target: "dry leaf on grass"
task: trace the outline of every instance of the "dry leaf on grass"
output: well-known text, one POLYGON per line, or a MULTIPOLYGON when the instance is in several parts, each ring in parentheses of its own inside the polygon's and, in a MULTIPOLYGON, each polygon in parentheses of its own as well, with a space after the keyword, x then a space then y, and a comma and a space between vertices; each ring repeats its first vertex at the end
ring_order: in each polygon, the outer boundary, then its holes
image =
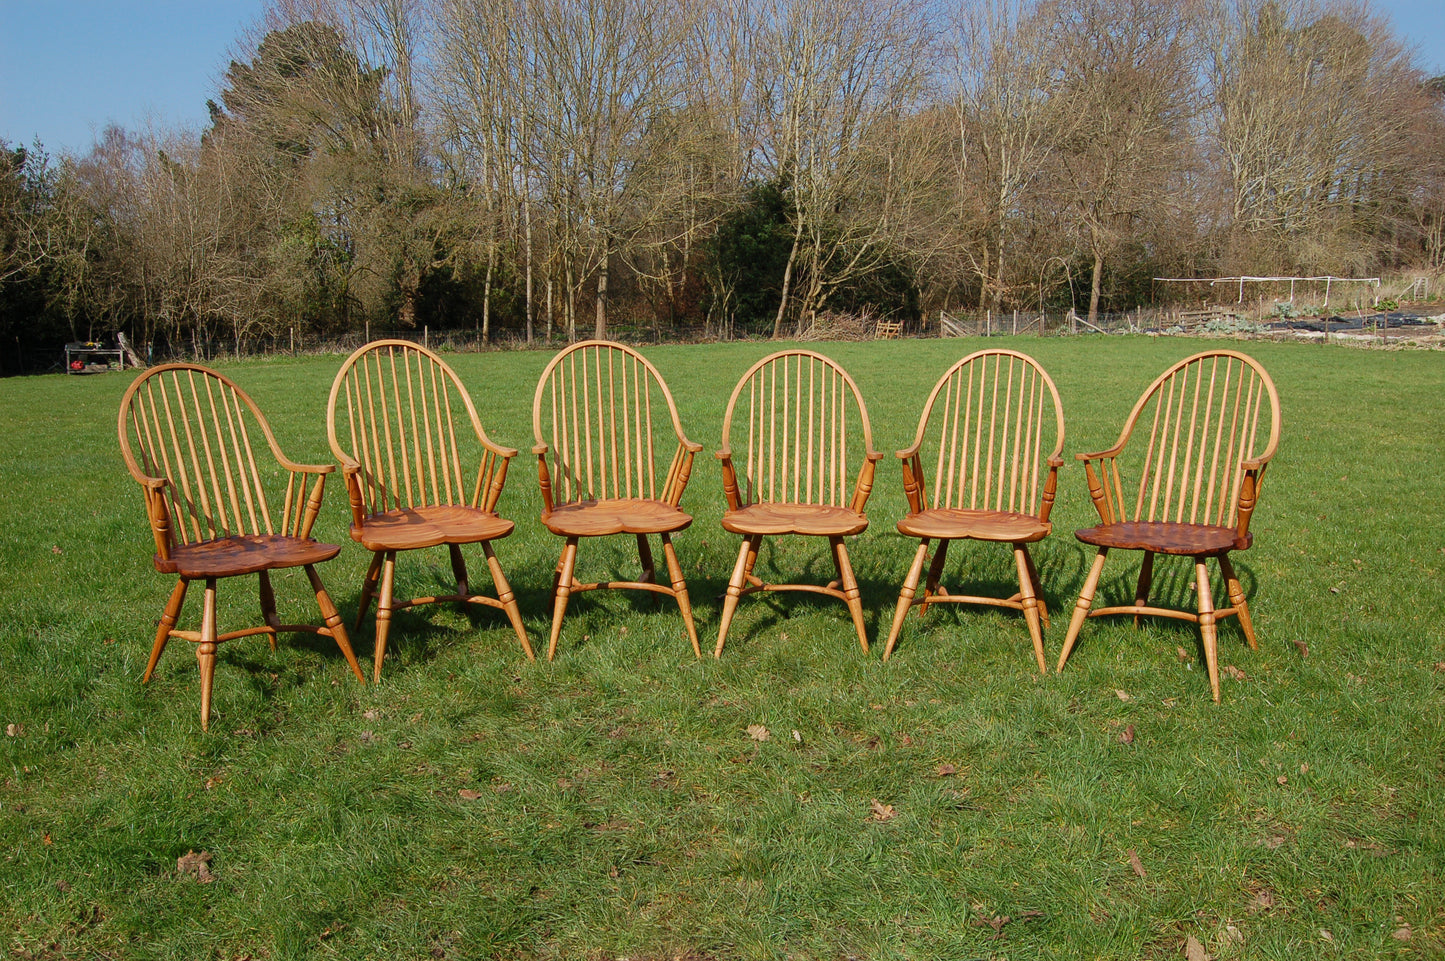
POLYGON ((1392 936, 1395 940, 1403 942, 1411 940, 1412 936, 1412 930, 1408 924, 1404 924, 1393 932, 1392 936))
POLYGON ((465 800, 478 800, 483 796, 482 792, 473 789, 463 788, 458 791, 459 797, 465 800))
POLYGON ((1128 702, 1127 701, 1131 700, 1131 695, 1121 689, 1115 689, 1116 696, 1122 701, 1128 702))
POLYGON ((1132 869, 1137 876, 1142 879, 1147 878, 1147 873, 1139 858, 1135 849, 1129 848, 1127 852, 1129 863, 1132 869))
POLYGON ((1301 656, 1307 658, 1309 655, 1309 649, 1306 643, 1297 639, 1293 641, 1301 656))
POLYGON ((884 804, 875 799, 870 801, 870 807, 872 811, 869 819, 877 821, 886 821, 896 817, 896 810, 892 805, 884 804))
POLYGON ((765 726, 758 724, 752 724, 747 727, 747 734, 752 739, 761 742, 769 740, 770 736, 770 732, 765 726))
POLYGON ((955 765, 951 763, 945 762, 937 765, 936 774, 939 777, 943 777, 957 774, 957 769, 955 765))
POLYGON ((7 725, 6 734, 9 737, 24 737, 25 729, 23 724, 18 724, 12 723, 7 725))
POLYGON ((1132 745, 1135 740, 1135 728, 1132 723, 1126 727, 1125 731, 1120 734, 1119 739, 1120 743, 1127 745, 1132 745))
POLYGON ((1237 681, 1243 681, 1247 680, 1247 674, 1236 666, 1231 664, 1223 666, 1222 673, 1231 679, 1237 681))
POLYGON ((176 867, 179 874, 190 874, 195 876, 199 882, 204 884, 211 883, 215 879, 209 867, 212 857, 210 853, 204 850, 197 854, 194 850, 188 850, 187 854, 178 858, 176 867))
POLYGON ((1177 656, 1180 663, 1187 663, 1191 661, 1191 657, 1182 646, 1177 646, 1177 656))
POLYGON ((1186 961, 1209 961, 1209 956, 1206 952, 1202 944, 1194 936, 1189 936, 1186 941, 1185 950, 1185 955, 1186 961))

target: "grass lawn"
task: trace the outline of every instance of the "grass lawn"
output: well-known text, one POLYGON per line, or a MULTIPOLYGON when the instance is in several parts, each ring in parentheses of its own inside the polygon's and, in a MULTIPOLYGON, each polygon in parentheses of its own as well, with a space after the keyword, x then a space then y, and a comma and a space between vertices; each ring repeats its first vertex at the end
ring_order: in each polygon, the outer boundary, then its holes
MULTIPOLYGON (((147 687, 138 683, 172 579, 153 572, 140 492, 119 461, 114 418, 128 375, 0 379, 0 678, 0 953, 20 958, 587 958, 600 959, 1181 958, 1195 939, 1212 958, 1420 958, 1445 956, 1445 506, 1440 487, 1445 354, 1243 343, 1272 373, 1283 401, 1283 438, 1255 515, 1256 547, 1237 556, 1262 648, 1249 651, 1233 619, 1222 627, 1223 703, 1211 702, 1196 628, 1174 621, 1090 620, 1065 672, 1038 676, 1023 619, 1013 612, 940 606, 910 620, 888 665, 878 655, 914 545, 892 529, 905 509, 898 460, 932 381, 978 340, 823 345, 860 383, 884 460, 869 511, 874 526, 850 544, 876 646, 863 656, 842 603, 797 593, 743 601, 722 660, 694 659, 674 604, 647 594, 597 591, 573 600, 555 663, 525 661, 501 612, 430 606, 397 615, 382 684, 358 685, 329 639, 241 640, 221 647, 210 734, 200 733, 196 660, 174 641, 147 687), (190 851, 209 853, 209 883, 177 866, 190 851)), ((705 446, 682 504, 697 520, 678 540, 704 648, 710 650, 737 540, 718 526, 724 500, 716 460, 723 405, 734 381, 771 343, 647 348, 675 393, 687 433, 705 446)), ((540 526, 530 423, 531 394, 548 352, 451 355, 495 440, 521 449, 501 501, 518 531, 497 546, 535 645, 546 647, 549 584, 561 544, 540 526)), ((1108 446, 1148 381, 1200 343, 1177 338, 993 339, 1036 355, 1058 382, 1068 425, 1065 454, 1108 446)), ((324 403, 339 356, 219 364, 258 400, 292 459, 326 463, 324 403)), ((1061 476, 1054 535, 1036 550, 1054 623, 1046 637, 1051 669, 1091 555, 1071 533, 1094 522, 1081 469, 1070 459, 1061 476)), ((369 556, 347 538, 344 486, 333 476, 316 536, 348 546, 320 572, 349 619, 369 556)), ((950 570, 987 590, 1013 591, 1011 553, 955 545, 950 570)), ((428 594, 451 573, 443 550, 402 555, 397 595, 428 594)), ((825 541, 773 541, 758 563, 791 571, 828 565, 825 541)), ((254 622, 254 579, 221 584, 221 629, 254 622)), ((630 543, 585 544, 580 569, 632 571, 630 543)), ((282 618, 316 616, 303 575, 277 578, 282 618)), ((1102 597, 1130 591, 1139 556, 1120 553, 1106 568, 1102 597)), ((372 648, 370 623, 352 635, 363 663, 372 648)), ((469 551, 476 583, 490 586, 478 551, 469 551)), ((1155 583, 1185 596, 1161 564, 1155 583)))

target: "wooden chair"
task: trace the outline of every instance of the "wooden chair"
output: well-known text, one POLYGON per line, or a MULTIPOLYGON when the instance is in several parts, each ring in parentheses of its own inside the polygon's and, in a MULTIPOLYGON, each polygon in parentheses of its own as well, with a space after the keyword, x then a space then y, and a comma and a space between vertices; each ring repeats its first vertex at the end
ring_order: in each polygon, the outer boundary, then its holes
POLYGON ((162 616, 142 682, 148 682, 169 639, 179 638, 195 644, 201 679, 201 724, 208 729, 217 645, 254 634, 267 634, 274 650, 278 632, 310 632, 333 637, 359 680, 364 680, 342 622, 314 567, 338 555, 339 546, 318 542, 309 536, 322 501, 325 477, 334 467, 296 464, 285 457, 256 404, 231 379, 201 366, 171 363, 149 369, 132 383, 122 398, 118 419, 119 444, 126 467, 142 487, 155 545, 154 566, 159 572, 179 576, 162 616), (277 613, 269 572, 302 566, 315 593, 325 626, 282 624, 277 613), (263 626, 219 633, 217 616, 217 584, 221 579, 257 574, 263 626), (181 630, 176 627, 190 583, 205 581, 200 631, 181 630), (255 450, 263 440, 281 473, 255 450))
POLYGON ((868 524, 864 509, 872 487, 876 465, 882 454, 874 450, 867 412, 856 384, 840 366, 820 353, 796 348, 775 353, 757 362, 741 378, 728 401, 723 424, 721 462, 727 506, 721 526, 744 538, 725 596, 715 656, 720 657, 740 597, 754 592, 787 590, 820 593, 843 600, 850 612, 862 650, 869 650, 858 587, 843 538, 863 532, 868 524), (806 584, 766 584, 752 573, 763 537, 790 534, 827 537, 839 577, 825 586, 806 584), (734 462, 732 432, 737 412, 746 419, 740 424, 741 472, 734 462))
POLYGON ((700 445, 686 438, 672 397, 657 369, 636 351, 617 343, 593 340, 576 343, 557 354, 542 372, 534 397, 533 420, 545 527, 566 540, 553 581, 553 616, 547 658, 553 659, 570 596, 584 591, 619 588, 642 589, 675 597, 696 656, 700 651, 686 584, 671 537, 690 525, 693 518, 678 507, 700 445), (636 539, 642 571, 639 580, 581 583, 574 577, 580 539, 630 533, 636 539), (663 584, 656 580, 649 535, 659 535, 670 582, 663 584))
POLYGON ((458 602, 500 608, 506 615, 528 659, 534 658, 516 600, 490 542, 509 536, 515 523, 499 516, 496 508, 515 449, 501 447, 487 437, 468 393, 453 370, 432 351, 404 340, 383 340, 364 345, 348 357, 334 379, 327 406, 328 441, 342 467, 352 514, 351 537, 373 553, 358 607, 358 627, 377 598, 373 679, 379 681, 393 612, 437 602, 458 602), (447 545, 456 584, 455 593, 395 600, 395 563, 398 552, 447 545), (480 543, 498 596, 472 593, 461 545, 480 543))
POLYGON ((1027 547, 1051 533, 1050 513, 1054 503, 1064 435, 1063 411, 1053 380, 1032 358, 1011 350, 981 350, 960 360, 939 379, 925 403, 912 446, 898 452, 910 511, 896 529, 921 541, 900 593, 883 657, 888 660, 910 607, 944 602, 994 605, 1023 611, 1041 673, 1047 672, 1042 632, 1049 622, 1037 571, 1027 547), (939 584, 950 542, 960 539, 1012 544, 1020 587, 1019 592, 1006 599, 951 594, 939 584), (915 596, 932 539, 939 542, 928 572, 922 599, 915 596))
POLYGON ((1236 615, 1250 647, 1258 648, 1245 594, 1228 556, 1231 551, 1248 549, 1254 539, 1249 529, 1265 469, 1276 452, 1280 427, 1279 399, 1273 382, 1258 362, 1239 352, 1221 350, 1199 353, 1172 366, 1151 384, 1132 409, 1117 443, 1106 451, 1076 455, 1084 463, 1091 497, 1101 520, 1097 526, 1076 532, 1078 539, 1099 549, 1073 613, 1057 667, 1063 669, 1086 617, 1122 614, 1165 616, 1193 621, 1199 624, 1213 700, 1220 701, 1216 625, 1221 618, 1236 615), (1193 558, 1197 610, 1187 612, 1149 604, 1155 554, 1193 558), (1109 549, 1144 551, 1133 603, 1090 610, 1109 549), (1206 561, 1217 559, 1231 607, 1214 609, 1206 561), (1142 437, 1130 444, 1137 426, 1142 437))

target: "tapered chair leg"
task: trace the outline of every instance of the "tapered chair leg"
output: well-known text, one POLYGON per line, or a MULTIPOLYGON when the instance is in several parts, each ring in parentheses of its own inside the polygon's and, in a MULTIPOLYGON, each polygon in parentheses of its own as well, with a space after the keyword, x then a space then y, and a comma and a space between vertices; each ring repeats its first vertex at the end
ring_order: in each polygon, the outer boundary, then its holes
MULTIPOLYGON (((1154 552, 1145 550, 1142 560, 1135 595, 1135 605, 1141 607, 1147 605, 1150 590, 1152 586, 1153 569, 1155 556, 1154 552)), ((1134 617, 1134 623, 1137 628, 1140 624, 1141 618, 1137 613, 1134 617)))
POLYGON ((378 586, 378 581, 384 559, 384 551, 375 551, 363 582, 354 629, 359 631, 364 623, 378 586))
POLYGON ((920 611, 920 615, 926 614, 929 601, 934 594, 938 592, 943 571, 946 565, 947 552, 951 541, 945 539, 939 541, 938 547, 930 564, 924 590, 924 601, 920 611))
POLYGON ((268 628, 267 635, 272 652, 277 649, 277 630, 281 624, 277 611, 274 591, 267 571, 263 570, 258 572, 259 596, 263 619, 268 628))
POLYGON ((1225 581, 1226 588, 1231 604, 1236 610, 1240 626, 1251 649, 1257 650, 1258 646, 1249 611, 1246 595, 1227 554, 1221 554, 1218 559, 1221 571, 1225 581))
POLYGON ((451 564, 456 584, 456 593, 463 598, 470 595, 469 579, 465 560, 460 545, 448 543, 451 564))
POLYGON ((663 533, 661 537, 665 561, 674 595, 677 600, 691 644, 697 657, 701 657, 700 643, 697 634, 685 579, 669 534, 663 533))
POLYGON ((640 583, 656 583, 655 565, 649 541, 645 534, 636 534, 641 572, 640 583))
POLYGON ((373 681, 379 684, 393 612, 395 564, 396 552, 387 551, 382 556, 380 586, 375 628, 374 664, 373 681))
POLYGON ((496 556, 490 542, 484 541, 481 545, 500 601, 528 660, 535 660, 534 654, 520 616, 520 611, 515 596, 496 556))
POLYGON ((160 621, 153 646, 143 678, 143 683, 148 683, 152 676, 155 667, 176 625, 190 583, 182 577, 177 583, 169 599, 160 621))
POLYGON ((842 537, 831 537, 830 540, 842 584, 844 599, 851 614, 862 650, 866 653, 869 648, 859 589, 848 556, 845 544, 842 537))
POLYGON ((890 630, 882 657, 883 662, 888 660, 900 634, 902 626, 914 599, 924 563, 928 555, 929 539, 922 539, 900 592, 890 630))
POLYGON ((1093 599, 1108 552, 1108 548, 1100 548, 1076 603, 1065 640, 1056 669, 1062 671, 1092 605, 1093 599))
POLYGON ((305 565, 304 569, 315 595, 328 632, 337 644, 359 682, 364 683, 364 676, 349 640, 348 634, 338 610, 330 597, 313 565, 305 565))
POLYGON ((562 624, 568 604, 572 586, 578 547, 578 537, 569 537, 565 543, 556 579, 553 616, 548 647, 548 661, 554 659, 562 624))
POLYGON ((205 585, 200 636, 200 641, 196 649, 201 685, 201 704, 200 713, 203 732, 207 731, 210 718, 217 645, 216 594, 216 579, 208 579, 205 585))
POLYGON ((1038 598, 1035 594, 1033 579, 1030 574, 1027 550, 1024 544, 1015 544, 1014 549, 1015 559, 1019 578, 1022 608, 1034 647, 1037 661, 1041 674, 1047 673, 1038 598))
POLYGON ((1207 566, 1204 558, 1195 558, 1199 623, 1213 700, 1218 703, 1220 699, 1218 656, 1217 629, 1207 566))
POLYGON ((718 638, 715 649, 715 657, 720 658, 729 628, 739 602, 745 583, 747 574, 751 569, 750 558, 755 559, 760 538, 751 535, 744 538, 724 598, 720 621, 718 638))
POLYGON ((1048 630, 1050 626, 1050 620, 1046 601, 1042 589, 1041 578, 1031 554, 1026 544, 1022 546, 1030 579, 1038 605, 1038 610, 1043 630, 1048 630))

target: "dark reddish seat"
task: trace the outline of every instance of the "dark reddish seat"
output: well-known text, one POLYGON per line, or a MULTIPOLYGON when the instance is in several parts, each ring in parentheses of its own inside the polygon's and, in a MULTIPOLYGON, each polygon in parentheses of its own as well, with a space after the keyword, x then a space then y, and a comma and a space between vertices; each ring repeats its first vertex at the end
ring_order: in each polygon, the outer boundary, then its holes
POLYGON ((197 365, 169 364, 149 369, 131 384, 121 402, 118 421, 119 442, 126 467, 143 488, 155 545, 154 565, 159 572, 179 576, 159 624, 143 681, 148 682, 170 638, 194 642, 201 676, 201 723, 208 729, 217 647, 222 642, 265 633, 274 649, 277 633, 304 631, 332 637, 360 681, 363 677, 340 617, 314 567, 337 556, 339 547, 310 538, 331 465, 302 465, 286 459, 256 404, 229 378, 197 365), (224 633, 217 626, 217 585, 221 579, 257 574, 263 625, 224 633), (325 626, 282 624, 268 572, 303 567, 317 600, 325 626), (191 581, 206 583, 199 631, 181 630, 176 627, 191 581), (263 439, 279 472, 252 446, 263 439))
POLYGON ((963 603, 999 606, 1023 612, 1041 673, 1047 669, 1042 632, 1049 622, 1036 567, 1027 546, 1048 536, 1064 434, 1063 412, 1055 385, 1040 365, 1025 354, 1007 350, 981 350, 961 359, 940 377, 925 403, 913 444, 897 454, 903 462, 903 480, 910 511, 896 526, 901 533, 921 540, 901 589, 883 659, 891 656, 909 609, 934 603, 963 603), (940 585, 951 541, 971 540, 1012 545, 1019 579, 1019 591, 1007 599, 950 593, 940 585), (938 541, 921 598, 916 593, 932 540, 938 541))

